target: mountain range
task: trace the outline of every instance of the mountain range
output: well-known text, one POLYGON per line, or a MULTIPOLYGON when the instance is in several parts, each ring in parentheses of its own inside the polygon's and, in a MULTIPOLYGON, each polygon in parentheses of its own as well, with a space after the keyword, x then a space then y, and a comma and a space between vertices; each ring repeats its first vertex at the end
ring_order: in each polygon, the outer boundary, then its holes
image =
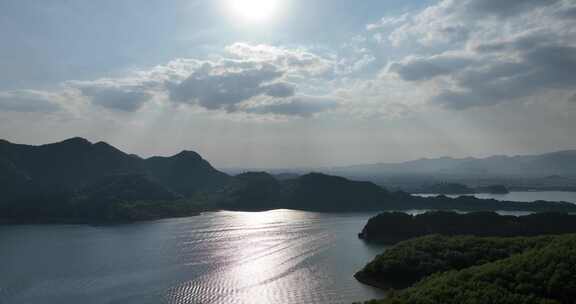
POLYGON ((328 168, 323 171, 334 173, 352 175, 448 175, 506 177, 522 176, 527 177, 540 177, 557 176, 576 177, 576 150, 565 150, 556 152, 534 155, 508 156, 501 155, 482 158, 455 158, 447 157, 428 159, 422 159, 398 163, 383 163, 347 166, 328 168))
POLYGON ((16 144, 0 140, 0 178, 2 203, 0 209, 2 217, 27 218, 31 216, 46 217, 102 217, 109 213, 112 204, 118 202, 157 201, 172 201, 188 197, 200 191, 211 191, 227 183, 231 177, 215 169, 196 152, 184 151, 171 157, 154 157, 145 159, 137 156, 125 153, 104 142, 92 143, 82 138, 72 138, 56 143, 36 146, 16 144))
POLYGON ((476 199, 472 197, 452 199, 446 197, 430 198, 415 197, 400 191, 390 191, 371 182, 356 181, 341 177, 318 173, 310 173, 302 175, 284 175, 277 177, 265 172, 248 172, 233 176, 220 172, 198 154, 191 151, 184 151, 173 156, 144 158, 123 152, 104 142, 93 143, 83 138, 73 138, 57 143, 35 146, 10 143, 4 140, 0 141, 0 220, 22 222, 71 220, 77 222, 140 220, 193 215, 205 210, 253 210, 288 209, 339 212, 411 209, 418 208, 431 209, 563 211, 576 211, 576 205, 558 202, 518 203, 476 199))
POLYGON ((37 146, 14 144, 4 141, 0 142, 0 178, 6 175, 17 176, 22 179, 40 183, 61 186, 71 190, 75 190, 109 176, 127 174, 140 174, 153 176, 162 185, 184 194, 189 194, 199 190, 212 188, 227 181, 229 176, 213 168, 210 164, 195 152, 185 151, 171 157, 155 157, 144 159, 132 154, 127 154, 104 142, 92 143, 82 138, 72 138, 61 142, 37 146))

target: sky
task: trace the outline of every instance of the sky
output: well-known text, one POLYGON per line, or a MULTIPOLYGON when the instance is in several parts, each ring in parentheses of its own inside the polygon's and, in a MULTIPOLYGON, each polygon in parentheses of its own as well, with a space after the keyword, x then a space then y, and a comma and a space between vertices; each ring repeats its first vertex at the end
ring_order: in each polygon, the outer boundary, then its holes
POLYGON ((144 156, 177 154, 181 150, 195 150, 218 167, 316 167, 411 160, 426 157, 479 157, 500 154, 529 154, 576 148, 576 0, 209 0, 1 0, 0 9, 0 138, 23 144, 43 144, 77 136, 112 144, 124 151, 144 156))

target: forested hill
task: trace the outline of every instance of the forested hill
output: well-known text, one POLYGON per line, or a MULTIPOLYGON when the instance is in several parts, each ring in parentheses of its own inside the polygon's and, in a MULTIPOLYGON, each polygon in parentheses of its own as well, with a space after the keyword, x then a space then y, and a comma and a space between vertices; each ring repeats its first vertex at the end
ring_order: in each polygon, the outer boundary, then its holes
POLYGON ((139 174, 148 175, 164 186, 178 193, 190 194, 198 190, 220 186, 227 182, 229 176, 215 169, 205 160, 195 152, 185 151, 171 157, 156 157, 144 159, 132 154, 128 154, 104 142, 92 143, 82 138, 72 138, 61 142, 37 146, 15 144, 4 141, 0 142, 0 179, 13 181, 17 179, 34 183, 59 187, 71 190, 76 190, 113 175, 139 174))
POLYGON ((171 157, 156 157, 145 159, 124 152, 104 142, 92 143, 82 138, 72 138, 61 142, 37 146, 14 144, 7 141, 0 141, 0 197, 0 218, 7 220, 21 220, 75 218, 86 218, 95 220, 133 217, 140 219, 168 216, 183 216, 195 213, 179 204, 177 208, 160 203, 190 198, 199 192, 220 189, 230 181, 231 177, 215 169, 196 152, 185 151, 171 157), (131 205, 128 216, 126 207, 119 204, 131 205), (134 210, 138 208, 151 208, 155 210, 134 210))
POLYGON ((402 290, 390 290, 386 299, 366 302, 366 304, 450 304, 473 303, 515 304, 522 303, 573 304, 576 297, 576 235, 562 235, 526 238, 505 238, 453 237, 432 236, 414 239, 396 245, 379 256, 355 276, 363 282, 386 288, 403 288, 417 281, 409 288, 402 290))

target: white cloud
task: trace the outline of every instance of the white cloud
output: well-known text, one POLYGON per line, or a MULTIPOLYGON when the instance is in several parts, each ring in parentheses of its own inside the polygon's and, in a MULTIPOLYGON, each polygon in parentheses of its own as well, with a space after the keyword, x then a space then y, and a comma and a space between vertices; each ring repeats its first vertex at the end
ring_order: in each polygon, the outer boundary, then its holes
POLYGON ((261 44, 257 45, 253 45, 244 43, 236 43, 226 47, 226 51, 233 56, 243 61, 266 63, 274 66, 279 70, 285 71, 287 73, 305 74, 307 76, 320 76, 332 73, 336 62, 328 58, 323 57, 301 48, 290 49, 261 44))
POLYGON ((463 53, 448 53, 450 52, 426 57, 422 56, 409 56, 398 62, 392 63, 389 70, 396 73, 403 79, 409 81, 415 81, 428 80, 437 76, 448 75, 463 69, 477 62, 471 54, 463 53))
POLYGON ((409 14, 406 13, 399 16, 389 16, 381 18, 377 23, 367 24, 366 29, 370 31, 388 28, 405 22, 408 20, 409 14))
MULTIPOLYGON (((282 115, 309 116, 304 113, 307 109, 313 114, 332 107, 320 105, 310 93, 311 98, 295 97, 298 91, 303 91, 297 96, 305 96, 307 87, 314 81, 322 82, 334 72, 335 66, 334 60, 316 54, 301 48, 290 49, 264 45, 254 45, 243 43, 235 43, 225 48, 222 55, 213 55, 207 59, 175 59, 164 65, 160 65, 147 69, 135 71, 123 77, 107 78, 84 81, 76 81, 72 80, 64 82, 58 94, 70 99, 70 103, 81 101, 110 111, 129 112, 136 112, 154 99, 167 104, 186 104, 210 110, 229 112, 247 112, 245 105, 255 99, 274 101, 275 105, 269 104, 266 109, 258 110, 251 108, 250 114, 258 113, 265 115, 282 111, 282 115)), ((8 92, 2 93, 0 107, 5 110, 34 111, 47 111, 56 108, 49 101, 50 93, 43 91, 30 91, 26 95, 8 92)))
POLYGON ((246 108, 246 112, 260 114, 271 114, 285 116, 292 116, 309 117, 327 111, 336 109, 341 104, 338 100, 332 97, 310 96, 295 96, 291 98, 282 100, 274 100, 265 103, 253 105, 246 108))

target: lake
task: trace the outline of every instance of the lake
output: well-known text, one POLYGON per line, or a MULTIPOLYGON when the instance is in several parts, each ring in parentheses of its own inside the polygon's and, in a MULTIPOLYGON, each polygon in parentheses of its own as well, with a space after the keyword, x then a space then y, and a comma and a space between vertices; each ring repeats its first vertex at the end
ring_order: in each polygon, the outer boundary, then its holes
MULTIPOLYGON (((345 303, 384 297, 383 291, 358 283, 352 275, 385 248, 364 243, 355 236, 375 213, 331 214, 283 210, 266 212, 214 212, 195 217, 115 226, 38 225, 30 226, 0 226, 0 304, 131 304, 161 303, 244 304, 290 304, 301 303, 312 304, 345 303)), ((576 192, 513 192, 506 195, 478 195, 479 197, 521 201, 544 199, 576 202, 576 192)), ((523 215, 530 212, 500 212, 504 214, 523 215)), ((417 214, 425 211, 413 210, 407 213, 417 214)))
POLYGON ((383 251, 383 247, 367 245, 355 236, 374 213, 338 215, 282 210, 255 213, 229 212, 208 213, 197 217, 115 226, 76 226, 72 225, 36 226, 0 226, 0 304, 53 304, 206 303, 226 304, 231 303, 269 304, 314 303, 346 303, 383 297, 383 291, 360 284, 353 278, 353 274, 376 255, 383 251))
MULTIPOLYGON (((576 203, 576 192, 552 191, 515 191, 507 194, 486 194, 488 193, 472 194, 476 197, 482 199, 491 199, 511 201, 526 202, 530 202, 538 200, 557 201, 563 201, 572 203, 576 203)), ((437 195, 433 194, 417 194, 420 196, 428 197, 437 195)), ((461 195, 446 195, 452 197, 457 197, 461 195)))

